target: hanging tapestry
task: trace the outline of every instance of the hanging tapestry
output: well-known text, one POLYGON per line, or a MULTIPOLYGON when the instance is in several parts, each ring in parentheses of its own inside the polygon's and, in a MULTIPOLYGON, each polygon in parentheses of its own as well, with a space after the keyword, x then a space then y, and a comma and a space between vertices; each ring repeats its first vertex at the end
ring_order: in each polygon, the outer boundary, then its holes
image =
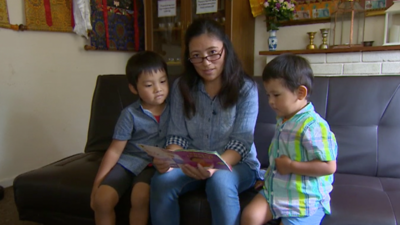
POLYGON ((139 51, 144 49, 144 5, 143 0, 91 0, 91 20, 93 29, 91 33, 91 45, 94 49, 101 50, 139 51))
POLYGON ((26 25, 29 30, 53 31, 68 32, 72 32, 74 26, 74 22, 71 9, 72 7, 72 0, 25 0, 25 9, 26 25))
POLYGON ((0 0, 0 27, 6 28, 10 28, 8 12, 7 4, 6 0, 0 0))
POLYGON ((264 14, 264 2, 266 1, 262 0, 249 0, 253 17, 256 17, 260 15, 264 14))

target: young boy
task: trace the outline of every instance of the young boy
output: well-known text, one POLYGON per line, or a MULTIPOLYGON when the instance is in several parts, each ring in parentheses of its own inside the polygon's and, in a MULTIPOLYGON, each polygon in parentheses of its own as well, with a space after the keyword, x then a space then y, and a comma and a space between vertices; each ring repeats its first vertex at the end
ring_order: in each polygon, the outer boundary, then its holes
POLYGON ((135 147, 135 144, 143 144, 164 147, 167 127, 169 116, 169 107, 166 101, 169 91, 167 71, 167 67, 162 57, 155 53, 147 51, 137 53, 128 60, 126 67, 126 74, 129 84, 129 88, 132 93, 137 95, 141 99, 126 107, 121 113, 115 128, 112 142, 105 154, 100 166, 96 177, 94 183, 91 196, 91 206, 95 213, 95 221, 97 225, 108 224, 116 224, 114 208, 117 204, 121 196, 132 186, 131 195, 130 225, 146 225, 149 217, 149 208, 150 180, 155 170, 151 165, 152 159, 143 151, 135 147))
POLYGON ((319 225, 325 214, 330 214, 330 193, 332 189, 333 175, 336 169, 337 144, 335 137, 328 124, 320 115, 316 113, 312 104, 308 99, 312 91, 313 79, 313 72, 307 60, 301 57, 290 54, 285 54, 277 57, 267 64, 263 72, 263 81, 269 100, 269 104, 277 114, 277 123, 274 137, 269 148, 270 165, 265 175, 264 187, 244 210, 242 216, 242 225, 263 224, 274 218, 281 218, 281 225, 319 225))

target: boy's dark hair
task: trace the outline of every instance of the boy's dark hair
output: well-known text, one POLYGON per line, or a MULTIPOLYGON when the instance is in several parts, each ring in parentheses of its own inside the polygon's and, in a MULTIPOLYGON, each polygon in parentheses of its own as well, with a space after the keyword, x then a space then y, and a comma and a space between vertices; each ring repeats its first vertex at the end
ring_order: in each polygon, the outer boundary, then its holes
POLYGON ((137 53, 131 57, 128 61, 126 65, 126 75, 129 83, 137 90, 137 83, 139 76, 143 73, 150 73, 160 71, 164 71, 168 77, 167 65, 163 58, 155 52, 151 51, 143 51, 137 53))
POLYGON ((253 80, 252 78, 246 74, 229 38, 225 33, 224 30, 219 23, 211 19, 202 18, 194 20, 192 24, 188 28, 185 34, 184 71, 179 82, 179 86, 184 102, 184 112, 186 117, 190 118, 196 114, 195 102, 191 93, 196 90, 198 84, 202 79, 196 70, 193 64, 188 60, 190 56, 189 49, 189 44, 192 39, 201 35, 206 34, 216 37, 223 42, 223 50, 225 54, 224 58, 218 60, 225 60, 223 70, 221 75, 222 85, 217 97, 220 99, 222 107, 226 109, 236 104, 239 98, 240 90, 244 83, 245 78, 253 80))
POLYGON ((267 64, 263 71, 262 78, 264 82, 266 82, 272 79, 282 79, 286 87, 293 92, 302 85, 306 87, 308 91, 307 96, 307 100, 312 93, 312 89, 314 77, 313 72, 309 63, 308 60, 300 56, 297 56, 293 54, 283 54, 278 56, 271 61, 267 64))

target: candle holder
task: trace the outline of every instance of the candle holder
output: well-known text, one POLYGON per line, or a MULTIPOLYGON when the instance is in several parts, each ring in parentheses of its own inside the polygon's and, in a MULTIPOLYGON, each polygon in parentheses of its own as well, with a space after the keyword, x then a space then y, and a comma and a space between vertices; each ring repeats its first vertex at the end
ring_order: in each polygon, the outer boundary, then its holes
POLYGON ((325 28, 327 29, 320 29, 320 30, 322 37, 322 42, 323 42, 319 47, 319 49, 328 49, 329 47, 328 42, 327 44, 327 40, 329 29, 330 28, 325 28))
POLYGON ((318 32, 307 32, 308 36, 309 34, 310 44, 307 45, 306 49, 316 49, 316 47, 314 43, 315 34, 318 32))

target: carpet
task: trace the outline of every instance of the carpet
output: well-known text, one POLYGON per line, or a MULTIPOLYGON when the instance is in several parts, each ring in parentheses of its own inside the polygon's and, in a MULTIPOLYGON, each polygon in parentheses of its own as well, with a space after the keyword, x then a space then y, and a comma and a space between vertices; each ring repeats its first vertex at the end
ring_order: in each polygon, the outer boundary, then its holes
POLYGON ((37 223, 26 221, 20 221, 19 218, 17 209, 14 200, 14 194, 12 186, 4 189, 5 192, 4 199, 0 200, 0 225, 40 225, 37 223))

